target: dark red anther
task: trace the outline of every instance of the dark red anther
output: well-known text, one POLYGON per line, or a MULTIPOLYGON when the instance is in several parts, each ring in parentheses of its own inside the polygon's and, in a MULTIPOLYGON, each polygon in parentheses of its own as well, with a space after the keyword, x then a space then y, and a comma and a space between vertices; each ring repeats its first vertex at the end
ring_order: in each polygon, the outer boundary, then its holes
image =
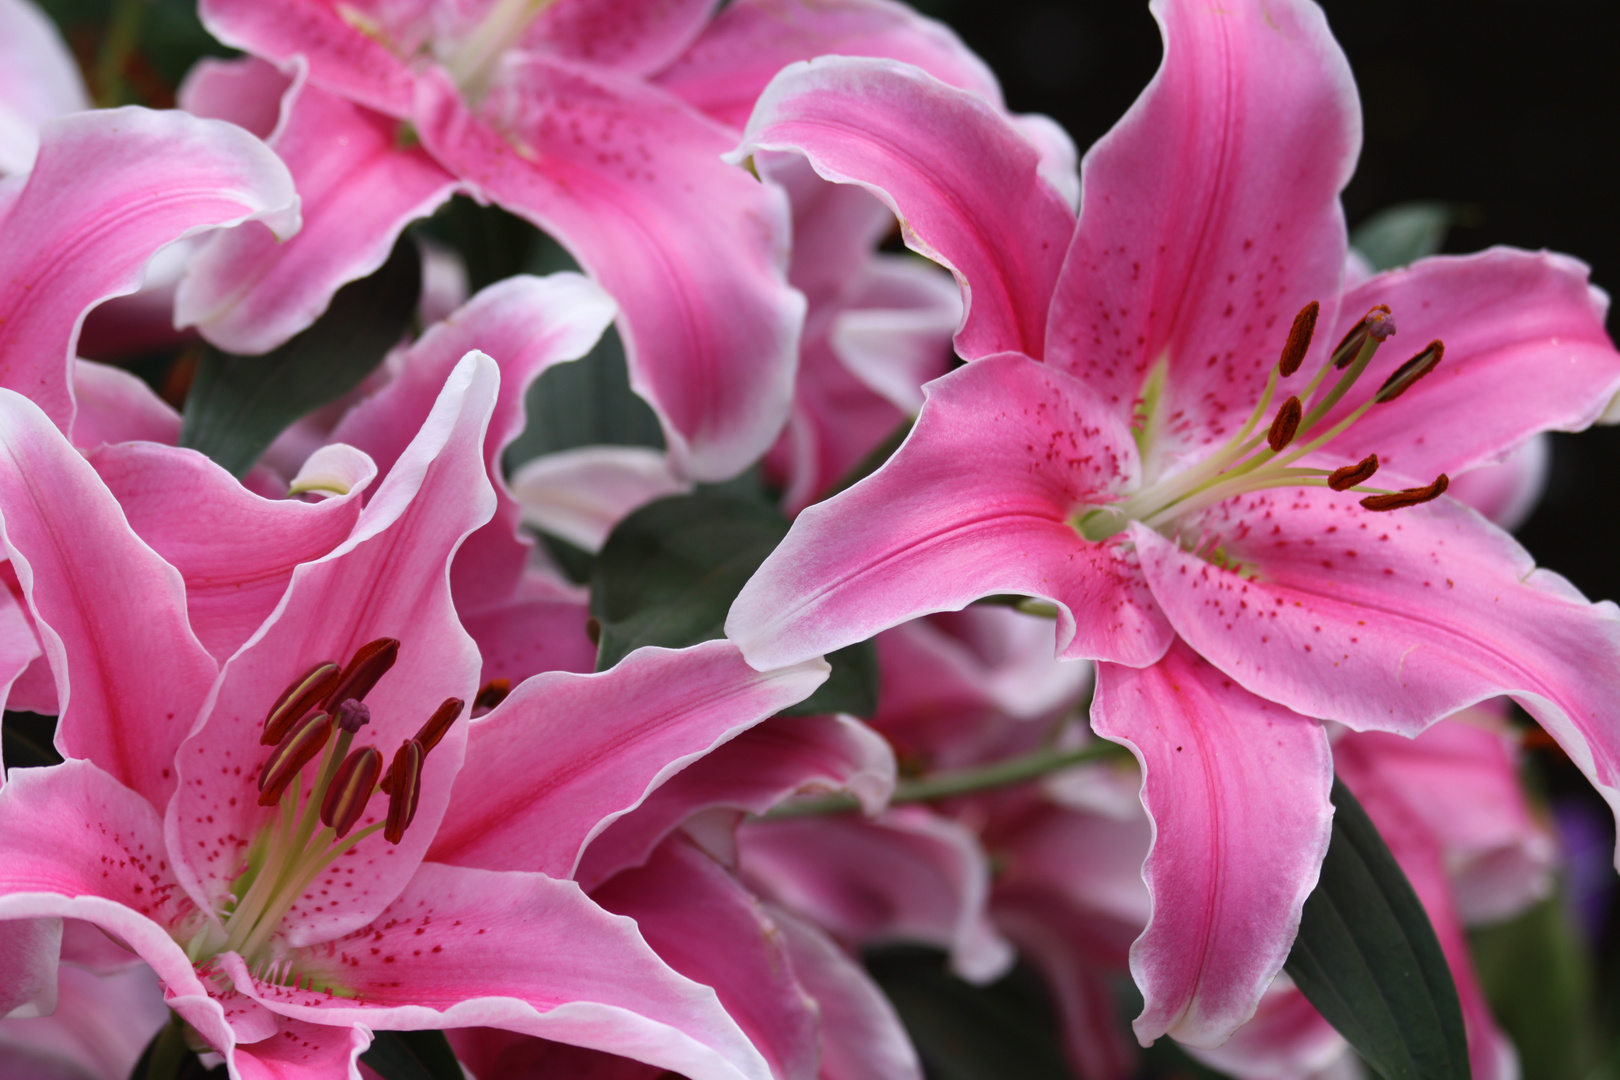
POLYGON ((1395 325, 1389 306, 1381 304, 1371 309, 1344 337, 1334 349, 1331 360, 1336 368, 1343 369, 1351 363, 1370 338, 1381 342, 1395 333, 1395 325))
POLYGON ((373 746, 354 751, 341 763, 322 800, 320 815, 322 823, 332 828, 339 839, 345 836, 360 819, 375 788, 382 768, 382 756, 373 746))
POLYGON ((293 726, 334 688, 341 672, 339 665, 330 662, 318 665, 288 686, 272 707, 267 717, 261 739, 261 744, 274 746, 280 743, 293 726))
POLYGON ((1302 404, 1298 396, 1290 396, 1279 408, 1267 436, 1268 445, 1273 452, 1280 452, 1293 441, 1297 433, 1303 414, 1302 404))
POLYGON ((308 762, 321 752, 331 735, 333 728, 331 719, 324 711, 313 715, 285 736, 265 762, 259 780, 259 806, 272 806, 278 802, 291 782, 308 762))
POLYGON ((464 700, 457 698, 447 698, 422 726, 416 735, 415 740, 421 743, 424 754, 430 752, 440 741, 464 708, 464 700))
POLYGON ((1437 367, 1443 358, 1444 346, 1440 340, 1434 340, 1422 351, 1403 364, 1386 379, 1374 396, 1376 402, 1382 403, 1395 400, 1414 384, 1437 367))
POLYGON ((473 708, 475 714, 480 714, 493 709, 510 694, 511 688, 509 679, 497 678, 489 681, 481 687, 474 701, 473 708))
POLYGON ((389 799, 384 834, 389 843, 398 844, 415 815, 421 786, 421 774, 426 751, 417 739, 406 741, 395 754, 389 772, 389 799))
POLYGON ((348 699, 363 700, 381 678, 394 664, 397 659, 400 643, 396 638, 381 638, 364 645, 357 651, 344 669, 340 680, 324 700, 325 706, 329 709, 348 699))
POLYGON ((1328 486, 1335 491, 1344 491, 1366 482, 1376 473, 1379 467, 1379 462, 1376 454, 1370 454, 1357 464, 1340 468, 1331 473, 1328 480, 1328 486))
POLYGON ((1363 507, 1372 511, 1390 511, 1420 504, 1435 499, 1445 492, 1450 484, 1447 474, 1440 474, 1434 482, 1424 487, 1407 489, 1388 494, 1367 496, 1360 501, 1363 507))
POLYGON ((1300 310, 1291 326, 1288 337, 1279 360, 1279 376, 1286 378, 1298 370, 1310 346, 1319 313, 1319 303, 1313 300, 1300 310))
MULTIPOLYGON (((424 755, 431 751, 442 739, 464 708, 464 700, 457 698, 447 698, 422 726, 414 737, 414 741, 420 744, 424 755)), ((385 793, 392 793, 393 775, 392 769, 383 776, 379 789, 385 793)))

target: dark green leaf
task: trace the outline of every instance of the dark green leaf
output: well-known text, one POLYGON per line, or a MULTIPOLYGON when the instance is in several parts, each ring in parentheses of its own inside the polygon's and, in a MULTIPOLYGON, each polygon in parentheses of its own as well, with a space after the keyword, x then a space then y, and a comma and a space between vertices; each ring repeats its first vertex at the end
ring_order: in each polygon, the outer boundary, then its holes
POLYGON ((774 508, 751 500, 709 493, 659 499, 627 516, 610 535, 597 558, 592 579, 591 610, 602 626, 597 669, 608 669, 635 648, 650 645, 678 648, 723 636, 723 625, 729 607, 745 582, 787 533, 788 523, 774 508))
POLYGON ((972 986, 948 972, 943 954, 933 950, 905 947, 876 951, 867 957, 867 968, 895 1007, 922 1059, 931 1080, 1074 1080, 1057 1038, 1057 1025, 1038 981, 1023 969, 988 987, 972 986))
POLYGON ((361 1055, 361 1061, 386 1080, 462 1080, 464 1074, 444 1034, 438 1031, 377 1031, 369 1049, 361 1055))
POLYGON ((826 657, 832 669, 828 679, 808 699, 782 711, 782 715, 797 716, 819 715, 838 712, 864 717, 874 716, 878 706, 879 675, 877 654, 874 642, 868 640, 836 651, 826 657))
MULTIPOLYGON (((211 1069, 205 1068, 197 1055, 188 1048, 185 1038, 185 1023, 171 1012, 170 1020, 148 1044, 130 1073, 130 1080, 224 1080, 229 1075, 226 1066, 222 1064, 211 1069)), ((54 1069, 48 1075, 58 1075, 54 1069)))
MULTIPOLYGON (((678 648, 721 637, 728 609, 745 582, 788 532, 788 522, 774 507, 757 499, 708 491, 657 500, 627 516, 610 535, 594 563, 591 580, 591 611, 601 625, 597 668, 604 671, 635 649, 648 645, 678 648)), ((790 710, 795 715, 838 711, 870 716, 876 710, 877 668, 874 648, 865 643, 832 653, 833 673, 813 697, 790 710)))
POLYGON ((414 229, 427 239, 455 250, 462 258, 467 270, 470 291, 476 292, 493 283, 518 274, 544 275, 560 270, 578 270, 578 264, 557 242, 530 223, 495 205, 480 205, 464 195, 453 198, 430 218, 417 224, 414 229))
POLYGON ((6 768, 47 766, 57 764, 63 760, 54 747, 55 717, 7 710, 4 714, 3 727, 0 727, 0 759, 6 768))
POLYGON ((248 472, 267 446, 295 420, 353 390, 401 338, 416 307, 421 281, 420 257, 414 240, 403 236, 383 267, 370 277, 348 284, 336 293, 328 310, 311 327, 264 356, 236 356, 206 348, 185 406, 180 445, 200 450, 239 478, 248 472))
POLYGON ((1552 897, 1514 919, 1477 930, 1471 935, 1475 964, 1493 1012, 1518 1049, 1524 1080, 1558 1080, 1581 1076, 1592 1064, 1594 1046, 1592 1037, 1593 987, 1588 953, 1560 895, 1552 897))
POLYGON ((1449 204, 1436 202, 1411 202, 1397 205, 1375 214, 1361 223, 1351 234, 1351 246, 1365 258, 1372 268, 1379 271, 1401 267, 1438 252, 1455 217, 1454 209, 1449 204))
POLYGON ((610 327, 592 351, 580 360, 551 367, 531 386, 525 400, 528 423, 523 433, 509 447, 503 460, 508 471, 539 455, 591 445, 630 445, 662 449, 665 445, 660 425, 650 406, 631 391, 622 342, 615 328, 610 327))
POLYGON ((1331 792, 1335 813, 1330 844, 1317 886, 1305 903, 1299 934, 1285 968, 1307 998, 1384 1080, 1468 1080, 1470 1071, 1457 993, 1445 958, 1423 906, 1373 824, 1349 790, 1336 778, 1331 792))

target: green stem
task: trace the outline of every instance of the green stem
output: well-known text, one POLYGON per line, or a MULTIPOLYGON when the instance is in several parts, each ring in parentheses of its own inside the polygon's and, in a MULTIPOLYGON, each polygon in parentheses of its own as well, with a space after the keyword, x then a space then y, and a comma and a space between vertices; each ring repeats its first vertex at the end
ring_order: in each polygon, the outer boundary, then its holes
POLYGON ((145 0, 116 0, 110 22, 97 51, 95 71, 96 91, 96 106, 111 107, 127 103, 124 75, 137 44, 145 0))
POLYGON ((185 1039, 185 1021, 177 1014, 171 1014, 170 1021, 159 1034, 148 1061, 142 1080, 177 1080, 191 1053, 185 1039))
MULTIPOLYGON (((1046 749, 972 768, 945 772, 897 784, 889 805, 900 805, 965 795, 1026 782, 1076 765, 1117 756, 1122 750, 1113 743, 1099 742, 1076 749, 1060 750, 1046 749)), ((860 809, 860 803, 852 794, 836 794, 791 801, 769 811, 765 816, 775 818, 852 812, 860 809)))

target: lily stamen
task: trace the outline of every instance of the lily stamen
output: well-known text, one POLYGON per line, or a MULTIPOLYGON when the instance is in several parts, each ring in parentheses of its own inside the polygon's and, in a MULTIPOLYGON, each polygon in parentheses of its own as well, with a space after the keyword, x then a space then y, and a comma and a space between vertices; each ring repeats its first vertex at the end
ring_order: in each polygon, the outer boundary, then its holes
MULTIPOLYGON (((351 749, 351 744, 372 719, 370 707, 363 700, 397 661, 399 640, 383 637, 361 647, 344 667, 329 662, 317 665, 283 691, 267 716, 266 732, 279 731, 282 735, 258 772, 258 803, 263 806, 280 805, 280 812, 252 849, 239 901, 224 916, 223 942, 217 929, 192 942, 193 959, 226 951, 238 951, 255 970, 270 970, 277 962, 270 941, 286 914, 334 860, 380 830, 391 845, 400 843, 417 810, 424 760, 466 708, 461 698, 447 698, 395 755, 385 777, 381 752, 374 745, 351 749), (390 792, 386 819, 356 830, 375 791, 390 792), (318 754, 321 759, 307 792, 301 778, 318 754)), ((509 690, 503 680, 481 692, 497 703, 509 690)))
POLYGON ((1134 519, 1161 531, 1177 519, 1238 495, 1281 486, 1325 486, 1335 490, 1371 490, 1363 505, 1370 509, 1394 509, 1434 499, 1445 490, 1444 478, 1429 486, 1394 493, 1361 487, 1379 468, 1376 454, 1355 465, 1333 470, 1295 466, 1296 462, 1336 440, 1374 406, 1394 400, 1440 364, 1445 348, 1438 339, 1395 370, 1372 395, 1324 430, 1322 424, 1367 371, 1380 346, 1395 333, 1395 319, 1386 304, 1375 306, 1344 336, 1304 390, 1283 400, 1263 434, 1255 433, 1280 380, 1298 370, 1311 339, 1319 309, 1313 301, 1300 310, 1253 413, 1228 443, 1194 467, 1108 506, 1087 508, 1075 520, 1075 526, 1087 540, 1099 541, 1120 533, 1134 519))

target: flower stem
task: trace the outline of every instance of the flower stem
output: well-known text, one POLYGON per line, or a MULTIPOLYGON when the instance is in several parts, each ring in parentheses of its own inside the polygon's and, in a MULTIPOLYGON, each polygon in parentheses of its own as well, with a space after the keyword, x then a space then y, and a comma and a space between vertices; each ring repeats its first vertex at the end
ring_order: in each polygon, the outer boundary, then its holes
MULTIPOLYGON (((1063 750, 1045 749, 971 768, 949 771, 897 784, 889 805, 893 806, 965 795, 1027 782, 1076 765, 1117 756, 1123 750, 1112 743, 1096 742, 1080 748, 1063 750)), ((778 818, 853 812, 861 808, 855 796, 845 793, 789 801, 768 811, 765 817, 778 818)))

